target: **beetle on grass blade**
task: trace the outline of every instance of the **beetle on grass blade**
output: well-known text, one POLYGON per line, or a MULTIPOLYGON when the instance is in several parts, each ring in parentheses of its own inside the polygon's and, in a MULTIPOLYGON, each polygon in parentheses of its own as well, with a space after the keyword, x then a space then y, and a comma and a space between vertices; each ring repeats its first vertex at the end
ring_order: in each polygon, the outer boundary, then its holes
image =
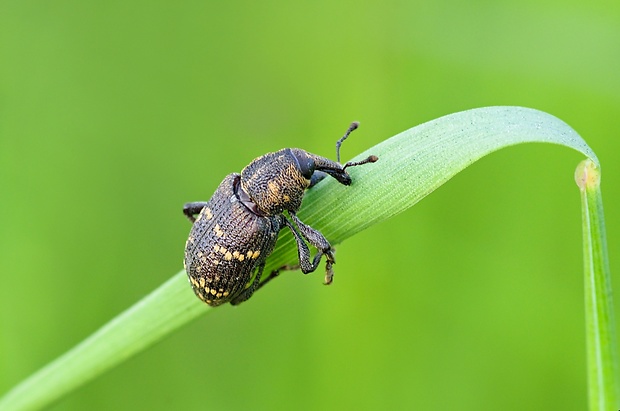
POLYGON ((296 214, 301 205, 305 190, 313 186, 327 174, 346 186, 351 185, 351 176, 346 172, 347 168, 375 162, 378 158, 372 155, 362 161, 340 164, 340 145, 360 123, 354 122, 336 144, 337 162, 294 148, 287 148, 258 157, 242 170, 241 174, 233 173, 226 176, 208 202, 194 202, 185 204, 183 211, 193 224, 185 247, 184 266, 195 294, 203 301, 212 306, 217 306, 229 302, 236 305, 250 298, 255 291, 277 276, 280 270, 274 271, 261 282, 266 259, 274 249, 280 230, 286 227, 291 230, 297 244, 300 268, 304 274, 316 271, 323 254, 326 258, 325 284, 331 284, 333 277, 334 252, 330 244, 320 232, 303 223, 296 214), (306 241, 318 250, 312 259, 306 241), (289 219, 284 215, 284 211, 288 212, 289 219))

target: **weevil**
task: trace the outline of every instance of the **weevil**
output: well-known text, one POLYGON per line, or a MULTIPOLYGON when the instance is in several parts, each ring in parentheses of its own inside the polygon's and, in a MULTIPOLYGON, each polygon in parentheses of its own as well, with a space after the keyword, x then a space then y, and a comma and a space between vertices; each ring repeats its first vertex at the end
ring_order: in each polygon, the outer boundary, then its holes
POLYGON ((183 212, 193 224, 185 247, 184 266, 195 294, 204 302, 215 307, 228 302, 235 306, 251 297, 253 293, 278 275, 281 269, 300 268, 304 275, 315 271, 320 263, 322 256, 326 257, 325 284, 331 284, 333 277, 334 251, 327 239, 317 230, 302 222, 297 216, 305 191, 328 174, 347 187, 352 181, 346 168, 375 162, 379 158, 372 155, 361 161, 340 165, 340 145, 360 123, 354 122, 336 144, 336 162, 297 148, 287 148, 261 156, 255 159, 239 173, 233 173, 226 176, 208 202, 192 202, 184 205, 183 212), (261 280, 267 257, 272 253, 280 231, 286 227, 291 231, 297 244, 299 265, 292 267, 287 266, 271 272, 265 279, 261 280), (312 259, 306 241, 318 250, 312 259))

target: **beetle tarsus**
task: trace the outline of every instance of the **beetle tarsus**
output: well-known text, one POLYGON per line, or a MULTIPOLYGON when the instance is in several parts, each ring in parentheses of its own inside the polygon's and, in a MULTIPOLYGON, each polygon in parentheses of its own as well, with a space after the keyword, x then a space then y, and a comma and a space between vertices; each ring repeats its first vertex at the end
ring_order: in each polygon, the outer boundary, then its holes
POLYGON ((324 285, 330 285, 333 281, 334 274, 332 265, 336 262, 335 261, 331 261, 328 259, 326 263, 326 270, 324 282, 324 285))
POLYGON ((202 210, 207 204, 206 202, 192 202, 190 203, 186 203, 183 208, 183 212, 189 220, 193 223, 194 223, 196 219, 194 216, 200 213, 202 210))

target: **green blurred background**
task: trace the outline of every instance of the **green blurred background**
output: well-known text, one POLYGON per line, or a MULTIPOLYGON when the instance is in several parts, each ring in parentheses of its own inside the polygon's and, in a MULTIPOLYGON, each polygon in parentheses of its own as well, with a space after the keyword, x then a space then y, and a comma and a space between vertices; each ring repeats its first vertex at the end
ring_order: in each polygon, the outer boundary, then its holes
MULTIPOLYGON (((619 286, 615 256, 620 236, 618 140, 620 125, 620 4, 616 1, 477 1, 465 3, 456 1, 160 2, 2 1, 0 14, 0 393, 76 344, 180 270, 184 243, 191 226, 180 211, 186 201, 207 200, 225 174, 239 170, 257 155, 291 145, 333 158, 334 143, 353 119, 363 124, 342 149, 345 159, 405 129, 449 113, 488 105, 522 105, 553 113, 574 127, 597 153, 603 164, 603 183, 612 271, 619 286)), ((580 208, 573 172, 582 156, 566 148, 537 144, 505 149, 478 162, 412 209, 343 243, 338 249, 337 281, 330 288, 322 287, 322 275, 285 274, 238 308, 223 307, 196 321, 59 402, 53 410, 115 409, 338 410, 342 409, 585 410, 586 390, 580 208)))

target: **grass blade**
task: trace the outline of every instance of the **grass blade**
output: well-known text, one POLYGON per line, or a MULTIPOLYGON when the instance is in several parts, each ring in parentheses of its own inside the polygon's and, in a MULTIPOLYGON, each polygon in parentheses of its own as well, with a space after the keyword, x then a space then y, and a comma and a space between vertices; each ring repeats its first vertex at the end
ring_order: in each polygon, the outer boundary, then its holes
POLYGON ((616 410, 620 405, 620 396, 617 357, 617 340, 615 334, 610 274, 606 241, 602 196, 600 189, 600 171, 590 160, 584 160, 577 168, 575 178, 581 193, 583 233, 585 302, 586 314, 586 334, 587 352, 589 409, 593 411, 616 410))
MULTIPOLYGON (((407 209, 429 194, 457 173, 480 158, 503 147, 529 142, 542 142, 563 145, 581 152, 598 167, 598 158, 575 131, 559 119, 540 111, 518 107, 489 107, 452 114, 415 127, 381 143, 358 156, 357 161, 373 153, 379 157, 378 163, 350 169, 354 183, 346 188, 327 178, 307 193, 299 216, 303 221, 320 230, 333 244, 337 244, 358 232, 407 209)), ((114 319, 82 343, 14 388, 0 400, 0 410, 34 410, 47 405, 134 354, 144 349, 182 325, 210 310, 193 296, 182 271, 134 306, 114 319)), ((296 260, 296 252, 291 235, 284 232, 266 266, 265 273, 296 260)))
POLYGON ((189 287, 184 271, 176 275, 133 306, 112 320, 71 350, 46 366, 18 385, 0 400, 0 410, 36 410, 47 406, 73 390, 134 355, 193 318, 210 311, 210 307, 197 301, 189 287))

